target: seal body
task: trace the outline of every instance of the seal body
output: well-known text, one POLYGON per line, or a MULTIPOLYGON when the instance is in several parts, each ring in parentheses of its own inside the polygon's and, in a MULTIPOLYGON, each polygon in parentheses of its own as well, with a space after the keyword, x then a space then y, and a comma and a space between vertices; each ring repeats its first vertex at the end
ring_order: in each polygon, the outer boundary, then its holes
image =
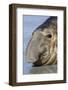
POLYGON ((56 64, 57 62, 57 17, 53 16, 53 17, 48 18, 45 22, 35 29, 33 33, 32 32, 32 36, 27 46, 26 50, 26 54, 28 61, 28 62, 32 63, 36 66, 40 66, 46 64, 44 65, 56 64))

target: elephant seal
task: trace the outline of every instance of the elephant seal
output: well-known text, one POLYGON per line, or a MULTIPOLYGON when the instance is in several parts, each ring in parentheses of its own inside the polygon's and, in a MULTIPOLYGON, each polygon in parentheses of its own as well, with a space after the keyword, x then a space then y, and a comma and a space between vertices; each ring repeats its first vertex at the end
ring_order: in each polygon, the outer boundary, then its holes
POLYGON ((46 64, 44 65, 48 65, 57 64, 57 17, 56 16, 52 16, 50 17, 42 24, 40 26, 36 28, 32 34, 32 35, 31 39, 30 39, 26 49, 26 54, 28 61, 29 62, 34 64, 34 66, 40 66, 46 64))

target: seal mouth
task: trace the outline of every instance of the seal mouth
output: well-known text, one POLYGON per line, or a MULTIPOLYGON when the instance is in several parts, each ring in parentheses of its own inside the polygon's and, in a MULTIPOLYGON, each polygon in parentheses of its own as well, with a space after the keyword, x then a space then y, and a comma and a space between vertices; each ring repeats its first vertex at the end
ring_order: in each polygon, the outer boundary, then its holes
POLYGON ((47 58, 46 57, 44 61, 40 60, 42 59, 40 58, 32 64, 34 65, 32 66, 41 66, 48 62, 48 61, 50 57, 49 55, 47 58))
POLYGON ((41 66, 45 64, 45 62, 46 64, 49 59, 50 57, 49 51, 47 51, 46 47, 43 52, 38 55, 38 59, 32 64, 35 66, 41 66))

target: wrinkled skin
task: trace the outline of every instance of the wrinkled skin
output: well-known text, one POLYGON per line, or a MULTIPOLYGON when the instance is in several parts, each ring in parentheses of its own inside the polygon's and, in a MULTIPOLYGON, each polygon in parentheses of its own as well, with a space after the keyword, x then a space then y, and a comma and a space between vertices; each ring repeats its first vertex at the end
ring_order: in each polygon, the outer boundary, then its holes
POLYGON ((32 63, 36 66, 40 66, 46 64, 44 65, 55 64, 57 63, 57 28, 56 23, 57 21, 52 19, 51 24, 50 23, 48 27, 41 28, 43 27, 41 27, 37 28, 33 33, 32 36, 31 40, 30 40, 26 50, 26 55, 28 59, 28 62, 32 63))

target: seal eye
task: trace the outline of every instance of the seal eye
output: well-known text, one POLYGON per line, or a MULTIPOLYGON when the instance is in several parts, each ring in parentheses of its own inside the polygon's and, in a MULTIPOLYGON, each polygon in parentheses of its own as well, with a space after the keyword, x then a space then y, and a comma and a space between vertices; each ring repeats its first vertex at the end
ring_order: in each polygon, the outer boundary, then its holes
POLYGON ((50 34, 48 34, 47 37, 50 38, 53 36, 50 34))

